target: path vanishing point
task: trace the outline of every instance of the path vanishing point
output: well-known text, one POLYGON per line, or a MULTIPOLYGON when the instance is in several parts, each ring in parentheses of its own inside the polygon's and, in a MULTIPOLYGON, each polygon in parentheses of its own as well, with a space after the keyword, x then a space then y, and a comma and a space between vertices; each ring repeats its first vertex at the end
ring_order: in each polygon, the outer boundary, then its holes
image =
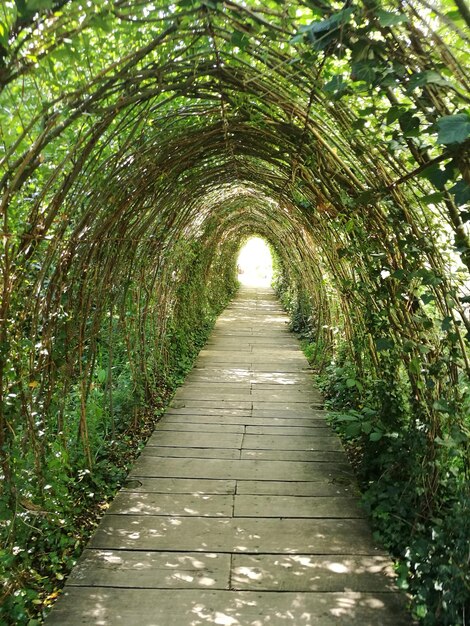
POLYGON ((270 289, 243 288, 219 319, 204 350, 138 459, 69 578, 64 592, 46 621, 47 626, 103 625, 108 626, 349 626, 399 626, 411 623, 404 595, 394 586, 392 562, 375 543, 361 507, 351 470, 338 438, 326 423, 320 394, 313 388, 308 364, 295 337, 288 331, 287 318, 270 289))

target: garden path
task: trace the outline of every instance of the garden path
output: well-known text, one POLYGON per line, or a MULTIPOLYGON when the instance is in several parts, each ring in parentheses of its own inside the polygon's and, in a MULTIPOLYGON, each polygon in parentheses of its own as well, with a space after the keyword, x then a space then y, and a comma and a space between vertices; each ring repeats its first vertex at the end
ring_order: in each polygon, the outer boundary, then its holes
POLYGON ((320 393, 313 388, 308 364, 295 337, 288 331, 287 320, 271 289, 242 288, 233 302, 220 317, 204 350, 147 444, 67 582, 66 589, 46 621, 47 625, 204 626, 331 626, 398 626, 412 623, 405 610, 406 599, 394 586, 391 560, 374 542, 369 526, 361 509, 352 473, 339 440, 326 423, 320 393))

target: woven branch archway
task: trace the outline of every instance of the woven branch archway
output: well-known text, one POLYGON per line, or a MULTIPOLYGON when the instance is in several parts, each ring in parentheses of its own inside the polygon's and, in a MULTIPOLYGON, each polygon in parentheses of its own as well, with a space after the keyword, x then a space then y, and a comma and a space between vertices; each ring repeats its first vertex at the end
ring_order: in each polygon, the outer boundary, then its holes
POLYGON ((231 0, 111 1, 46 0, 5 4, 0 20, 0 69, 2 141, 2 317, 0 367, 2 472, 8 486, 1 496, 13 509, 31 486, 21 475, 33 466, 40 482, 34 497, 48 503, 47 478, 54 470, 54 454, 69 455, 70 467, 97 464, 94 391, 102 383, 111 421, 105 430, 110 439, 115 437, 112 359, 125 350, 132 390, 139 402, 164 395, 168 371, 190 330, 232 293, 236 253, 244 237, 255 232, 266 238, 278 255, 285 289, 292 301, 307 303, 323 363, 342 357, 354 368, 355 393, 373 399, 377 409, 376 429, 425 437, 420 451, 423 516, 431 516, 442 481, 442 443, 451 437, 459 471, 467 471, 468 348, 469 192, 469 79, 466 64, 468 14, 461 2, 416 0, 335 4, 320 0, 235 2, 231 0), (399 401, 394 393, 398 380, 403 393, 399 401), (24 452, 24 468, 13 461, 24 452))

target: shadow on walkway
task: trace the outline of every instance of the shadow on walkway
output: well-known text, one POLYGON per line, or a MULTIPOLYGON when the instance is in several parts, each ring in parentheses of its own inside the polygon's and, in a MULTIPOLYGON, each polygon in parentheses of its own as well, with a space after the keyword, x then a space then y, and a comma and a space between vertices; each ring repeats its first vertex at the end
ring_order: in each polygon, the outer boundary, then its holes
POLYGON ((296 339, 287 331, 288 320, 270 289, 251 289, 245 286, 219 319, 209 341, 141 455, 69 579, 65 592, 47 620, 48 625, 222 626, 341 625, 399 626, 412 623, 405 610, 406 599, 395 587, 390 559, 376 546, 359 504, 353 476, 339 441, 325 421, 321 395, 313 387, 308 365, 296 339))

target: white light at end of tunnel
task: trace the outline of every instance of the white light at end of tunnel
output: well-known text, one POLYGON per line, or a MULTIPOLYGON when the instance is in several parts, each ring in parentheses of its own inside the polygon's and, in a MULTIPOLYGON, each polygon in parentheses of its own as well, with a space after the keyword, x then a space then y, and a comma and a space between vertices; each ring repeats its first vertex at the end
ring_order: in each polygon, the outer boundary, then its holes
POLYGON ((237 261, 237 266, 238 278, 241 284, 254 287, 268 287, 272 284, 273 270, 273 266, 271 253, 268 245, 265 240, 259 237, 250 237, 242 247, 239 253, 237 261))

